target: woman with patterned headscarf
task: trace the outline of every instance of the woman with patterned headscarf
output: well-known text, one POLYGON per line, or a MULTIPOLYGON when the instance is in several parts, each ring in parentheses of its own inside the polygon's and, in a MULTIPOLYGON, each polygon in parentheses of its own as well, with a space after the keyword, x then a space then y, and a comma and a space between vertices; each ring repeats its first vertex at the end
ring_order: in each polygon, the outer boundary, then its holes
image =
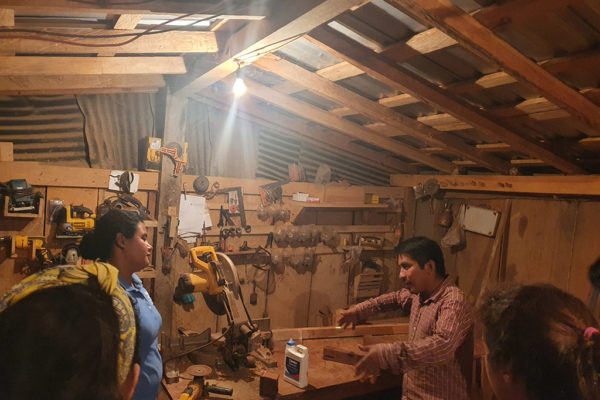
POLYGON ((133 309, 126 292, 118 285, 118 271, 110 265, 103 263, 93 263, 81 267, 63 266, 46 269, 27 278, 7 292, 0 300, 0 399, 38 400, 43 398, 62 400, 127 400, 131 398, 138 379, 140 368, 136 360, 136 323, 133 309))
POLYGON ((158 337, 162 323, 161 317, 144 287, 141 280, 135 273, 149 266, 152 247, 148 242, 146 228, 140 216, 137 212, 114 209, 102 216, 97 222, 93 233, 85 235, 80 245, 81 252, 84 259, 108 262, 118 270, 119 283, 126 292, 130 299, 135 311, 139 325, 141 373, 133 398, 135 400, 153 400, 157 398, 160 382, 162 378, 162 360, 158 348, 158 337))

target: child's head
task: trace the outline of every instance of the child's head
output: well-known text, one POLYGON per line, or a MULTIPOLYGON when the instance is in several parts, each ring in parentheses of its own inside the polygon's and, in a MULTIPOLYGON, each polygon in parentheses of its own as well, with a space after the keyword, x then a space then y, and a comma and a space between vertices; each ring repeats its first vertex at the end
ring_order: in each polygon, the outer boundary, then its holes
POLYGON ((499 289, 488 295, 479 312, 484 328, 484 337, 488 350, 487 363, 489 379, 498 398, 515 400, 521 398, 533 400, 570 399, 600 399, 599 376, 600 362, 600 335, 597 330, 597 322, 584 303, 577 298, 551 285, 528 285, 499 289))

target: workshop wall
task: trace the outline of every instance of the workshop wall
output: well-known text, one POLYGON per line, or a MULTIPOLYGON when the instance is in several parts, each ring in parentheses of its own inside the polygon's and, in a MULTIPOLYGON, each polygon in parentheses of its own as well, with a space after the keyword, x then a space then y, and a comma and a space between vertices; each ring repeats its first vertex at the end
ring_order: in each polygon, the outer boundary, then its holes
MULTIPOLYGON (((269 274, 254 267, 265 263, 264 257, 254 257, 255 248, 266 245, 268 234, 280 228, 282 221, 272 225, 271 219, 262 222, 256 214, 260 203, 259 186, 273 182, 269 180, 207 177, 211 185, 218 181, 221 188, 242 186, 248 224, 252 226, 252 233, 227 240, 228 253, 238 268, 242 284, 242 289, 251 316, 256 319, 268 314, 273 328, 331 325, 335 310, 352 302, 354 275, 359 269, 347 263, 343 264, 345 251, 363 235, 380 237, 384 249, 365 249, 361 258, 372 258, 381 265, 385 274, 381 288, 382 292, 392 290, 397 287, 397 272, 391 247, 394 240, 395 228, 401 229, 403 218, 402 207, 390 209, 383 205, 365 205, 365 194, 376 194, 382 203, 387 199, 396 199, 396 205, 401 204, 407 191, 402 188, 359 186, 318 185, 306 183, 288 183, 283 186, 283 209, 290 211, 290 222, 284 224, 288 227, 312 226, 338 234, 338 242, 330 246, 324 244, 314 245, 315 263, 311 266, 278 266, 269 274), (294 192, 304 192, 321 200, 318 208, 304 208, 310 204, 292 201, 291 197, 294 192), (253 306, 248 299, 254 291, 257 295, 257 303, 253 306), (245 241, 249 250, 239 250, 245 241)), ((35 163, 1 162, 0 167, 0 181, 5 182, 11 179, 24 178, 45 196, 38 216, 25 218, 3 214, 0 220, 0 236, 28 235, 44 238, 48 249, 55 255, 66 245, 78 239, 56 239, 56 224, 50 223, 48 203, 52 200, 63 200, 64 204, 82 205, 93 210, 106 199, 116 195, 106 189, 110 170, 51 166, 35 163)), ((10 243, 2 243, 0 249, 0 294, 32 272, 39 269, 39 264, 30 258, 30 249, 17 250, 11 258, 10 243)), ((185 307, 174 306, 174 326, 200 331, 208 327, 215 329, 216 317, 207 308, 199 295, 194 304, 185 307)), ((155 214, 157 194, 157 173, 140 172, 140 191, 134 196, 155 214)), ((226 194, 218 194, 206 202, 214 227, 206 233, 205 241, 216 243, 219 239, 219 230, 216 226, 221 206, 227 207, 226 194)), ((268 251, 298 258, 304 254, 304 247, 278 249, 276 241, 268 251)), ((141 271, 145 284, 154 296, 165 295, 153 292, 153 279, 156 271, 141 271)), ((183 188, 192 188, 195 176, 183 175, 183 188)), ((150 242, 161 227, 150 226, 150 242)), ((189 269, 186 259, 177 250, 172 257, 179 257, 189 269)), ((155 247, 153 258, 161 257, 161 250, 155 247)), ((240 217, 233 217, 235 224, 239 226, 240 217)), ((193 195, 186 189, 186 196, 193 195)), ((226 323, 220 320, 220 328, 226 323)))
POLYGON ((501 244, 499 258, 492 262, 491 269, 486 272, 495 238, 466 231, 463 249, 444 249, 448 271, 459 279, 459 286, 474 300, 480 292, 482 284, 491 271, 487 287, 493 286, 497 281, 515 282, 527 284, 540 282, 549 283, 569 292, 587 302, 591 293, 591 287, 587 278, 588 267, 600 256, 596 237, 600 219, 600 202, 589 199, 491 195, 448 191, 442 201, 436 200, 432 211, 430 200, 417 200, 415 223, 415 234, 428 236, 440 240, 446 232, 438 223, 438 217, 447 201, 456 213, 461 203, 501 211, 507 199, 511 200, 510 218, 506 227, 507 236, 501 244))

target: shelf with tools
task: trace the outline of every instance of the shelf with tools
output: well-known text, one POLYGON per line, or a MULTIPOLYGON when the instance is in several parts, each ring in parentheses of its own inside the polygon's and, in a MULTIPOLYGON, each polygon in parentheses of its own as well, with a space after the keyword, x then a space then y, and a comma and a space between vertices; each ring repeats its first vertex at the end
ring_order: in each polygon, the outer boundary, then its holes
POLYGON ((6 195, 3 200, 3 216, 13 218, 36 218, 42 216, 42 207, 37 206, 37 212, 15 212, 9 211, 9 200, 6 195))

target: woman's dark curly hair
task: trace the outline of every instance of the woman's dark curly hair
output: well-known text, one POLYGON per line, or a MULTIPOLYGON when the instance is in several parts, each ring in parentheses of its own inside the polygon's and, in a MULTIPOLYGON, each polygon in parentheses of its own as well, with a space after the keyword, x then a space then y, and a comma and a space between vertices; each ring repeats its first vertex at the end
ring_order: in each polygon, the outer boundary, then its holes
POLYGON ((127 238, 133 237, 138 227, 139 223, 143 221, 141 216, 137 212, 117 209, 112 209, 96 221, 96 226, 93 232, 85 235, 82 240, 80 246, 82 257, 89 260, 99 260, 105 262, 109 260, 114 241, 118 233, 122 233, 127 238))

